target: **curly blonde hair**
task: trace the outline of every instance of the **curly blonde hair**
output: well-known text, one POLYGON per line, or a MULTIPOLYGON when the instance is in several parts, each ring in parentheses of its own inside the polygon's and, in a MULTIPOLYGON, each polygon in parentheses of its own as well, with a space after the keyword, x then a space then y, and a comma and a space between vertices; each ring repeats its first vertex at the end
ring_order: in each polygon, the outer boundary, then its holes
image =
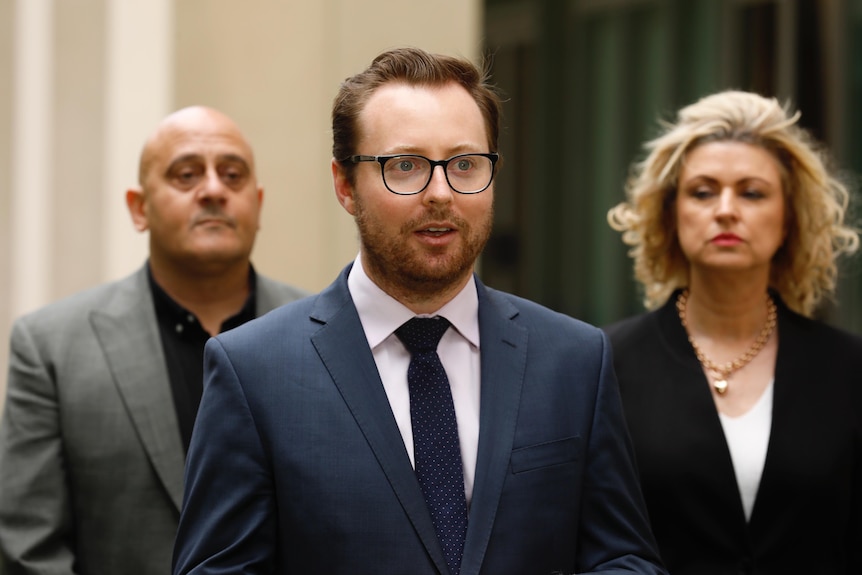
POLYGON ((834 294, 837 275, 836 259, 842 254, 851 254, 859 248, 859 231, 844 223, 850 192, 831 167, 829 154, 809 133, 797 124, 800 114, 780 105, 776 99, 740 91, 724 91, 703 98, 679 111, 675 123, 660 122, 664 129, 659 136, 645 144, 646 158, 634 164, 625 187, 627 199, 607 212, 610 227, 622 232, 623 243, 632 246, 628 253, 634 260, 634 276, 644 287, 644 305, 651 310, 663 304, 674 290, 689 285, 689 264, 678 242, 675 213, 675 201, 681 167, 688 152, 701 144, 718 141, 737 141, 762 147, 778 160, 786 202, 787 238, 772 259, 770 285, 790 308, 806 316, 811 316, 823 298, 834 294))

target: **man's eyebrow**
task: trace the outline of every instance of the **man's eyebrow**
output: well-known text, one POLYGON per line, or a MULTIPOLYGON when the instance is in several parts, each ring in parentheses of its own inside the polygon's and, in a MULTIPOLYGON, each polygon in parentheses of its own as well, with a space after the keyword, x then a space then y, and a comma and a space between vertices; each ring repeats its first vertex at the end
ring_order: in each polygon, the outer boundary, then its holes
POLYGON ((202 161, 203 159, 200 154, 185 154, 174 159, 166 168, 165 173, 170 173, 177 165, 193 161, 202 161))
MULTIPOLYGON (((177 166, 185 163, 194 162, 198 162, 205 163, 205 158, 200 154, 194 153, 190 153, 176 157, 167 167, 165 173, 169 173, 177 166)), ((232 153, 229 153, 218 156, 216 160, 220 163, 225 162, 231 162, 241 164, 246 168, 250 170, 250 165, 247 159, 241 155, 232 153)))
POLYGON ((251 167, 249 162, 246 158, 242 156, 237 154, 230 153, 218 156, 217 160, 219 163, 226 162, 231 162, 241 164, 250 171, 251 167))

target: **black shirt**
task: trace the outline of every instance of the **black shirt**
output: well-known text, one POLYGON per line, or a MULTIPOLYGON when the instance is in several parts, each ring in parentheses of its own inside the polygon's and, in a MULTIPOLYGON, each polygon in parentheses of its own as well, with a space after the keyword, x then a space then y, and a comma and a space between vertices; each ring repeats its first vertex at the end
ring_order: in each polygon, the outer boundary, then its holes
MULTIPOLYGON (((153 296, 156 316, 165 357, 183 446, 187 452, 193 426, 200 402, 203 386, 203 358, 204 346, 210 336, 203 328, 195 316, 176 302, 156 283, 148 266, 148 277, 153 296)), ((256 275, 254 269, 250 266, 249 281, 249 295, 240 311, 222 323, 220 332, 236 327, 254 318, 256 307, 256 275)))

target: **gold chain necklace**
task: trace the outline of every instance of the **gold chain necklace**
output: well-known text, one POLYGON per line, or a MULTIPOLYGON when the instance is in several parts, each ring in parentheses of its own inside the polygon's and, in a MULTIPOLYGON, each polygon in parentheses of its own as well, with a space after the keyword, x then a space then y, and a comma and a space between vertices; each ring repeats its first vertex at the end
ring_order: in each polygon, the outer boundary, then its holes
POLYGON ((687 301, 689 293, 686 288, 678 296, 676 305, 681 323, 686 331, 688 338, 697 358, 705 369, 713 375, 713 387, 720 396, 727 392, 728 384, 728 377, 749 363, 763 348, 771 336, 777 324, 777 308, 771 296, 767 293, 767 319, 760 333, 751 346, 739 357, 722 365, 718 365, 706 357, 689 332, 686 317, 687 301))

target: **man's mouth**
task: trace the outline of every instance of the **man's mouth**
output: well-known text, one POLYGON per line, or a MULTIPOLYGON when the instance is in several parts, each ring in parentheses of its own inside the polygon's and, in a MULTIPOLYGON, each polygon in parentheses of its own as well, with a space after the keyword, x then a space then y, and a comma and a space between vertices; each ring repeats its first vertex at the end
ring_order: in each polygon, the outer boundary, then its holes
POLYGON ((444 227, 430 227, 419 231, 422 233, 424 233, 436 235, 440 235, 452 231, 452 228, 444 227))

